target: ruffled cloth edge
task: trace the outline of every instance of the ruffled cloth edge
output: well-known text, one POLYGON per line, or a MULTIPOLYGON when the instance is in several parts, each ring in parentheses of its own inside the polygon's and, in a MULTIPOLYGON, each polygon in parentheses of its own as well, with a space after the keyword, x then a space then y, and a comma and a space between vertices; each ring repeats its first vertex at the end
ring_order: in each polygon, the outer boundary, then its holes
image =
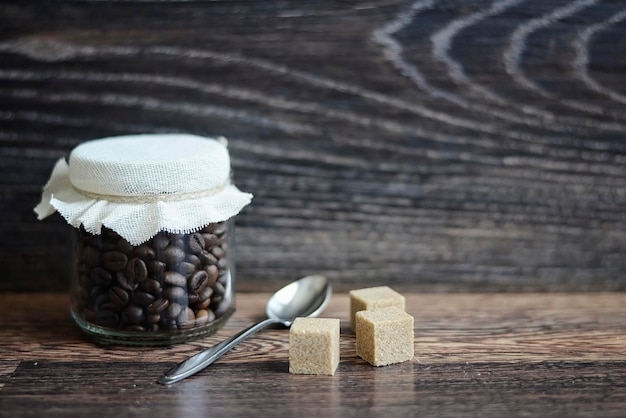
POLYGON ((236 215, 251 202, 253 194, 242 192, 235 186, 231 184, 218 193, 214 195, 179 201, 159 201, 141 204, 112 202, 102 199, 89 198, 77 191, 72 185, 69 178, 69 167, 65 159, 61 158, 57 161, 48 182, 44 187, 41 201, 34 209, 39 221, 58 211, 69 224, 76 228, 83 226, 87 232, 97 235, 101 234, 102 226, 112 229, 134 246, 138 246, 152 238, 161 231, 176 233, 192 233, 212 223, 221 222, 231 218, 236 215))

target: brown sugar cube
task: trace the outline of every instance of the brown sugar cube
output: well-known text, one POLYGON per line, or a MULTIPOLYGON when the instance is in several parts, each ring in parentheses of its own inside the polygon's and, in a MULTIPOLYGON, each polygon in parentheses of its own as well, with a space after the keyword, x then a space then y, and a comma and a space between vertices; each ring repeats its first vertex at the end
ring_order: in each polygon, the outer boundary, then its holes
POLYGON ((330 375, 334 375, 339 363, 340 353, 339 337, 340 333, 340 320, 329 318, 296 318, 290 329, 289 338, 289 372, 295 374, 330 375))
POLYGON ((356 351, 358 356, 375 366, 383 366, 406 361, 412 359, 414 355, 414 317, 394 306, 373 310, 366 310, 356 313, 356 351))
POLYGON ((378 286, 380 287, 362 288, 364 289, 353 290, 349 292, 350 300, 351 322, 352 329, 355 330, 355 314, 360 311, 365 310, 370 310, 392 306, 394 306, 404 311, 405 309, 405 297, 387 286, 378 286))

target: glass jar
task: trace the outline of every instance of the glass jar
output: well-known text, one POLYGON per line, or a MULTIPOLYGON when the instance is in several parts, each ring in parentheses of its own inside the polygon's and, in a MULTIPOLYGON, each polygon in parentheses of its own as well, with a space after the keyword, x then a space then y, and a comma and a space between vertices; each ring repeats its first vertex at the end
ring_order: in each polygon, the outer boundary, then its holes
POLYGON ((181 342, 213 333, 222 326, 235 310, 234 287, 234 272, 232 267, 229 242, 232 234, 232 222, 213 223, 191 234, 178 234, 161 231, 153 239, 135 247, 111 229, 106 229, 99 235, 90 234, 82 228, 76 229, 75 250, 75 268, 71 294, 71 313, 76 323, 86 332, 102 342, 149 345, 164 345, 181 342))
POLYGON ((68 162, 59 159, 44 190, 41 202, 35 209, 41 220, 57 210, 75 228, 74 267, 71 291, 71 315, 80 328, 100 342, 136 345, 170 345, 213 333, 223 325, 235 310, 232 243, 234 216, 251 201, 252 195, 240 191, 231 181, 230 161, 224 138, 213 139, 180 134, 124 136, 88 141, 73 149, 68 162))

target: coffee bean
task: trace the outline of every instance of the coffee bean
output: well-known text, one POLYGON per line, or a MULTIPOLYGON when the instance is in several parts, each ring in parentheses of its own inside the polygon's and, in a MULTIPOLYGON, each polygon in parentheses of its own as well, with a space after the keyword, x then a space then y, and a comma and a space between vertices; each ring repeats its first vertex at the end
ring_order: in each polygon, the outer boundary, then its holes
POLYGON ((118 272, 124 270, 126 266, 128 260, 127 256, 123 253, 119 251, 107 251, 102 256, 102 262, 104 267, 109 270, 114 272, 118 272))
POLYGON ((149 305, 147 306, 146 311, 151 314, 159 314, 161 313, 167 309, 170 303, 167 299, 157 299, 149 305))
POLYGON ((139 306, 145 307, 149 305, 153 302, 155 301, 155 297, 149 293, 143 292, 144 291, 135 290, 132 295, 131 299, 133 303, 139 306))
POLYGON ((166 264, 160 261, 156 260, 150 260, 146 262, 146 266, 148 273, 148 275, 159 281, 162 281, 164 272, 166 267, 166 264))
POLYGON ((149 278, 144 281, 140 284, 140 288, 146 292, 156 297, 162 293, 162 287, 160 282, 154 279, 149 278))
POLYGON ((206 271, 208 275, 209 285, 213 286, 217 280, 218 279, 219 271, 218 267, 215 265, 209 265, 204 268, 205 273, 206 271))
POLYGON ((129 279, 124 273, 120 272, 119 271, 116 275, 116 279, 115 280, 118 286, 128 291, 128 292, 132 292, 134 290, 138 287, 138 282, 129 279))
POLYGON ((189 263, 195 266, 196 267, 200 266, 201 262, 198 256, 194 254, 187 254, 185 258, 185 262, 189 263))
POLYGON ((93 299, 92 307, 97 310, 99 310, 103 309, 106 304, 109 300, 109 298, 106 292, 104 292, 96 295, 93 299))
POLYGON ((164 283, 168 285, 180 287, 186 287, 187 281, 185 277, 181 274, 177 272, 173 271, 166 271, 164 275, 164 283))
POLYGON ((197 271, 197 267, 193 264, 184 261, 180 263, 176 266, 177 273, 178 272, 184 276, 187 277, 191 276, 193 273, 197 271))
POLYGON ((188 307, 181 310, 181 312, 177 318, 178 327, 184 329, 189 328, 195 325, 195 320, 196 318, 193 310, 188 307))
POLYGON ((211 322, 215 320, 215 314, 210 310, 205 309, 201 309, 196 312, 196 326, 201 326, 211 322))
POLYGON ((102 311, 95 312, 92 317, 93 322, 98 325, 105 327, 113 327, 118 323, 119 319, 118 315, 114 312, 110 310, 100 310, 102 311))
POLYGON ((96 267, 91 270, 90 277, 93 282, 98 285, 109 286, 112 282, 112 277, 111 273, 103 268, 99 267, 96 267))
POLYGON ((161 319, 161 315, 159 314, 153 314, 147 313, 146 316, 146 323, 149 324, 157 324, 161 319))
POLYGON ((117 249, 118 249, 127 255, 131 253, 134 249, 135 247, 127 241, 126 240, 122 238, 117 241, 116 245, 117 249))
POLYGON ((91 246, 85 246, 79 256, 82 261, 89 267, 94 267, 100 265, 102 254, 99 250, 91 246))
POLYGON ((205 241, 203 236, 199 233, 194 233, 189 235, 188 240, 188 245, 190 250, 194 253, 198 253, 205 249, 205 241))
POLYGON ((225 251, 220 247, 218 246, 211 248, 211 253, 218 259, 222 259, 225 255, 225 251))
POLYGON ((116 310, 121 310, 129 302, 130 298, 128 292, 122 288, 117 286, 113 286, 108 292, 110 301, 116 308, 116 310))
POLYGON ((189 293, 188 296, 188 305, 190 306, 194 306, 201 301, 198 294, 196 293, 189 293))
POLYGON ((209 233, 202 234, 205 244, 205 248, 209 249, 219 244, 220 240, 215 234, 209 233))
POLYGON ((170 238, 166 235, 167 234, 162 232, 158 234, 153 238, 153 245, 156 250, 162 250, 166 248, 170 243, 170 238))
POLYGON ((168 307, 164 312, 165 316, 170 319, 174 319, 178 317, 183 309, 183 308, 180 304, 176 303, 171 303, 168 307))
POLYGON ((151 247, 146 244, 144 244, 137 247, 133 250, 132 255, 133 257, 137 257, 143 260, 153 260, 155 257, 155 250, 151 247))
POLYGON ((216 264, 218 260, 217 257, 207 250, 202 250, 199 254, 198 252, 198 257, 203 264, 207 265, 211 265, 216 264))
POLYGON ((198 309, 205 309, 209 307, 212 301, 213 290, 211 287, 207 286, 198 294, 198 301, 194 306, 198 309))
POLYGON ((129 281, 133 281, 138 283, 144 281, 147 277, 148 273, 146 264, 139 258, 136 257, 129 260, 125 270, 126 276, 129 281))
POLYGON ((229 267, 227 258, 224 257, 219 259, 217 265, 218 269, 221 271, 222 275, 228 268, 229 267))
POLYGON ((181 262, 185 259, 185 251, 180 247, 171 245, 166 248, 160 253, 160 261, 162 261, 171 268, 175 266, 181 262))
POLYGON ((190 277, 189 281, 188 286, 190 293, 194 293, 197 294, 203 290, 209 283, 208 276, 207 272, 203 270, 199 270, 190 277))
POLYGON ((181 301, 187 298, 187 292, 184 288, 176 286, 172 286, 167 288, 163 291, 163 297, 164 297, 172 301, 181 301))
POLYGON ((123 311, 121 316, 123 321, 132 324, 136 325, 142 323, 146 317, 142 308, 133 304, 129 304, 131 305, 126 306, 123 311))

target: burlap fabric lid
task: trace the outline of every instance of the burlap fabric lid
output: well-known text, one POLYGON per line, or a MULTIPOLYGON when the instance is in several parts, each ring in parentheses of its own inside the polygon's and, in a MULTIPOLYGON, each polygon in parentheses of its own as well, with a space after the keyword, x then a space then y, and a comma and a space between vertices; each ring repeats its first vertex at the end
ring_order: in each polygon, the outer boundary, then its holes
POLYGON ((42 199, 35 209, 40 220, 57 211, 74 227, 82 226, 91 234, 100 234, 102 226, 112 229, 133 245, 138 245, 150 239, 160 231, 179 233, 190 233, 212 223, 224 221, 234 216, 251 201, 252 195, 241 191, 230 182, 230 159, 224 138, 215 139, 183 134, 165 134, 161 135, 137 135, 106 138, 89 141, 78 146, 71 152, 68 164, 63 157, 56 163, 50 179, 44 188, 42 199))

